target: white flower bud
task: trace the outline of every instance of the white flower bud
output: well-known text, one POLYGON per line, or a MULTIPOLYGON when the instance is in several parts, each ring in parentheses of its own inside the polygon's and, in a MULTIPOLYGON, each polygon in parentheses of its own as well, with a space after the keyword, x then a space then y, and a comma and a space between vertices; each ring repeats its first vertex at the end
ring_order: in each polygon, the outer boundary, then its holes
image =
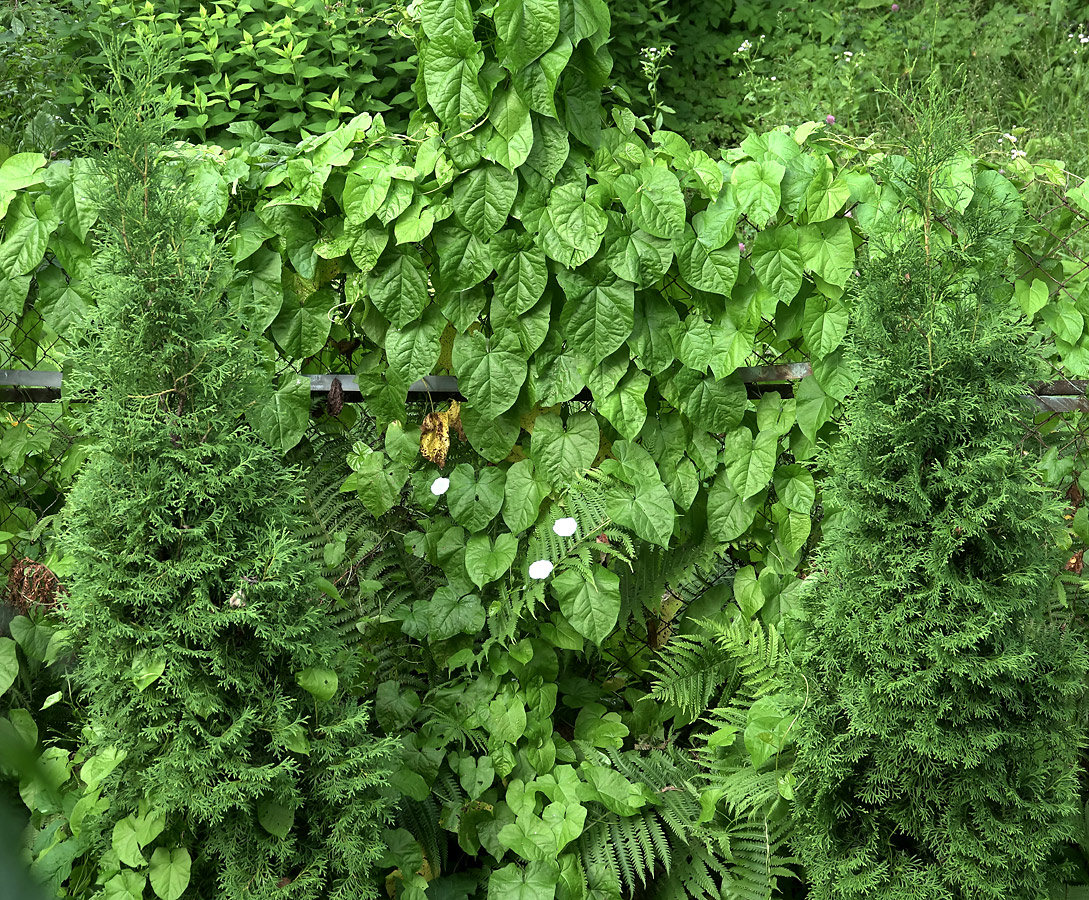
POLYGON ((529 576, 534 579, 539 580, 547 578, 552 573, 554 566, 552 562, 548 560, 539 560, 532 563, 529 567, 529 576))
POLYGON ((566 517, 557 520, 554 524, 553 530, 558 536, 567 537, 574 535, 577 530, 577 521, 571 517, 566 517))

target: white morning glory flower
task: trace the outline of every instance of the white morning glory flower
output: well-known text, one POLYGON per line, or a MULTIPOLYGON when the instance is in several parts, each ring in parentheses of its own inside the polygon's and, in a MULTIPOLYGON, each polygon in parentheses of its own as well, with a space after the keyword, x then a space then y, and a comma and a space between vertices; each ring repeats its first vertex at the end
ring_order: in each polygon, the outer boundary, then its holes
POLYGON ((552 572, 554 568, 553 562, 547 560, 539 560, 532 563, 529 567, 529 576, 534 579, 538 580, 547 578, 552 572))
POLYGON ((553 530, 558 536, 567 537, 574 535, 577 529, 577 521, 571 517, 559 518, 554 524, 553 530))
POLYGON ((438 477, 433 482, 430 489, 433 495, 440 496, 446 493, 450 485, 449 479, 444 477, 438 477))

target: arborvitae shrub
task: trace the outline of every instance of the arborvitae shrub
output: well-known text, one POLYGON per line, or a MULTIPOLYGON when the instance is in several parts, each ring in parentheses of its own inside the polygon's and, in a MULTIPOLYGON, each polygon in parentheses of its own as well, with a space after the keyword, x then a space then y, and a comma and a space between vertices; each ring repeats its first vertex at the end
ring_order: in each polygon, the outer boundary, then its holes
POLYGON ((186 898, 356 898, 373 894, 369 871, 383 848, 378 834, 389 813, 382 793, 390 747, 368 734, 368 711, 352 691, 354 662, 330 615, 330 603, 316 588, 310 549, 299 536, 301 479, 247 429, 242 418, 259 364, 253 343, 244 338, 223 297, 230 269, 222 248, 196 225, 195 199, 186 191, 186 161, 163 148, 157 110, 145 97, 117 93, 112 99, 114 124, 100 133, 108 149, 99 157, 103 231, 93 262, 97 308, 86 327, 66 386, 88 398, 85 429, 97 444, 65 507, 64 546, 72 561, 68 605, 88 749, 105 759, 115 752, 125 756, 107 784, 108 810, 83 820, 82 830, 103 853, 99 879, 119 890, 149 875, 162 884, 166 865, 181 881, 187 852, 192 866, 186 898), (123 838, 135 830, 137 845, 123 838))
POLYGON ((858 291, 853 347, 864 373, 848 408, 841 438, 828 454, 831 478, 824 491, 829 516, 806 603, 810 632, 798 662, 807 706, 798 725, 797 853, 807 867, 812 898, 931 899, 1047 897, 1053 851, 1070 833, 1067 816, 1077 808, 1077 751, 1085 730, 1074 714, 1086 671, 1086 652, 1064 625, 1052 582, 1063 564, 1061 505, 1040 486, 1023 442, 1028 417, 1020 399, 1035 372, 1024 324, 1011 318, 1006 269, 1021 212, 1015 191, 997 172, 976 172, 972 203, 955 200, 956 186, 972 190, 972 183, 952 176, 955 159, 933 151, 940 137, 932 130, 915 169, 904 159, 894 160, 889 175, 907 196, 903 217, 874 250, 858 291))

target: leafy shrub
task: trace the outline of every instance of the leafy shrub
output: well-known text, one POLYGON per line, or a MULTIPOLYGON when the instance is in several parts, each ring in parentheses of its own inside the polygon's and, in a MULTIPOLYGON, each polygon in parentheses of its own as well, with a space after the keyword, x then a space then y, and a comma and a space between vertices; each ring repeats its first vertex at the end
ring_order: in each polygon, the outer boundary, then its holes
POLYGON ((0 161, 12 152, 53 149, 63 108, 58 97, 73 61, 65 52, 66 42, 77 29, 83 3, 79 0, 52 2, 48 0, 25 0, 25 2, 7 4, 0 11, 0 161))
MULTIPOLYGON (((251 340, 241 335, 222 297, 231 272, 222 247, 199 227, 188 168, 162 149, 162 98, 156 91, 158 68, 133 70, 131 93, 110 95, 112 119, 96 136, 107 149, 87 169, 103 226, 90 274, 98 308, 79 334, 71 385, 74 395, 95 396, 83 422, 96 444, 65 506, 63 540, 69 572, 66 620, 77 661, 74 676, 86 715, 81 751, 82 796, 74 807, 40 809, 36 868, 56 886, 67 882, 72 893, 141 894, 147 880, 160 900, 176 900, 185 893, 228 898, 289 896, 338 900, 374 895, 370 873, 380 854, 379 830, 389 813, 383 795, 389 744, 367 734, 368 710, 355 693, 355 664, 321 594, 309 549, 300 536, 302 490, 296 474, 240 426, 258 360, 251 340)), ((55 786, 70 770, 64 757, 55 786)))
POLYGON ((863 366, 857 392, 847 401, 845 426, 831 454, 826 506, 831 512, 804 599, 809 633, 797 656, 809 702, 798 724, 797 841, 816 898, 1044 897, 1055 874, 1052 855, 1074 832, 1071 814, 1078 813, 1076 763, 1085 736, 1078 712, 1089 660, 1065 604, 1055 604, 1052 584, 1063 563, 1061 506, 1039 485, 1031 458, 1019 448, 1025 427, 1016 400, 1039 369, 1028 350, 1026 328, 1009 312, 1007 267, 1024 212, 1012 186, 996 173, 965 168, 947 121, 923 113, 919 144, 910 159, 890 157, 889 179, 903 191, 901 226, 875 235, 859 296, 852 342, 863 366))
POLYGON ((231 142, 231 123, 246 123, 297 142, 302 129, 321 134, 357 112, 388 113, 393 124, 404 123, 413 99, 409 90, 415 72, 410 43, 397 31, 402 14, 382 3, 326 2, 322 0, 210 0, 168 0, 157 2, 95 0, 88 25, 75 37, 66 52, 79 60, 79 75, 59 99, 74 106, 75 115, 90 113, 90 93, 109 79, 108 65, 95 41, 119 35, 147 34, 176 64, 177 72, 170 80, 177 87, 184 114, 174 130, 179 137, 200 141, 231 142))

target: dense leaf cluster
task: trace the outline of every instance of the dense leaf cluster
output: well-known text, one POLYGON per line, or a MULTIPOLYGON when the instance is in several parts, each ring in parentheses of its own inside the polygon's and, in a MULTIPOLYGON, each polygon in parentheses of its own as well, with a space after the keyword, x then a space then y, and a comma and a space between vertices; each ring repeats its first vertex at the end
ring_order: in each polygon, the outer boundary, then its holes
POLYGON ((109 896, 141 896, 146 880, 161 900, 195 894, 237 897, 353 898, 372 894, 371 870, 381 851, 378 835, 388 804, 382 797, 388 745, 368 733, 368 711, 353 689, 354 663, 336 629, 303 539, 298 476, 269 448, 251 439, 239 415, 249 401, 257 357, 223 301, 230 266, 214 239, 197 225, 185 166, 165 158, 145 120, 153 105, 116 103, 109 152, 94 164, 102 186, 98 207, 103 225, 90 275, 97 311, 85 321, 71 379, 75 395, 93 399, 82 423, 95 445, 68 499, 62 538, 69 566, 65 619, 84 711, 80 798, 60 822, 45 816, 41 826, 53 836, 37 863, 55 881, 102 885, 109 896))
MULTIPOLYGON (((751 136, 718 160, 602 99, 613 77, 608 7, 599 0, 428 0, 409 8, 418 72, 405 124, 367 113, 326 119, 300 142, 279 140, 260 124, 235 120, 228 147, 175 145, 163 153, 161 178, 184 177, 192 192, 157 209, 174 226, 143 235, 144 254, 108 238, 125 234, 97 163, 18 154, 0 165, 0 307, 48 339, 62 333, 81 342, 73 386, 129 385, 100 395, 88 422, 101 447, 72 499, 73 622, 92 650, 80 670, 94 727, 79 755, 78 811, 23 782, 43 827, 32 852, 39 872, 79 897, 102 871, 114 896, 172 895, 222 874, 224 892, 240 890, 242 870, 304 897, 350 889, 375 855, 373 782, 383 766, 351 693, 374 694, 377 726, 396 743, 387 779, 400 801, 381 862, 387 891, 402 897, 529 898, 769 896, 789 881, 795 732, 806 693, 786 683, 786 654, 801 638, 799 570, 826 501, 812 462, 859 374, 845 348, 862 241, 897 226, 922 162, 846 151, 817 123, 751 136), (752 362, 805 360, 814 368, 791 395, 748 392, 737 371, 752 362), (351 371, 364 403, 312 409, 308 380, 291 372, 270 389, 271 372, 351 371), (407 386, 431 374, 456 374, 465 402, 407 406, 407 386), (310 467, 302 520, 299 487, 277 458, 286 451, 310 467), (247 443, 243 414, 272 449, 247 443), (373 751, 378 772, 353 769, 373 751)), ((990 208, 1013 188, 965 152, 930 170, 930 189, 950 215, 990 208)), ((1047 290, 1032 272, 998 307, 1048 309, 1047 290)), ((243 29, 246 10, 215 9, 182 28, 243 29)), ((970 255, 934 236, 933 252, 955 271, 970 255)), ((190 50, 201 67, 227 53, 206 37, 190 50)), ((68 756, 56 747, 54 781, 72 788, 68 756)))
POLYGON ((921 167, 892 175, 906 188, 900 231, 875 238, 859 295, 852 343, 861 361, 861 381, 847 404, 844 430, 830 454, 824 501, 833 513, 804 598, 809 633, 797 657, 808 701, 798 727, 798 843, 817 897, 1034 898, 1047 896, 1057 847, 1072 834, 1071 814, 1077 813, 1077 754, 1085 735, 1077 712, 1089 658, 1071 628, 1071 613, 1055 600, 1053 581, 1064 560, 1060 506, 1036 480, 1032 459, 1020 449, 1025 427, 1017 396, 1038 369, 1028 350, 1026 329, 1009 314, 1005 271, 1023 211, 1009 184, 992 173, 979 174, 972 199, 915 190, 929 186, 921 167))

